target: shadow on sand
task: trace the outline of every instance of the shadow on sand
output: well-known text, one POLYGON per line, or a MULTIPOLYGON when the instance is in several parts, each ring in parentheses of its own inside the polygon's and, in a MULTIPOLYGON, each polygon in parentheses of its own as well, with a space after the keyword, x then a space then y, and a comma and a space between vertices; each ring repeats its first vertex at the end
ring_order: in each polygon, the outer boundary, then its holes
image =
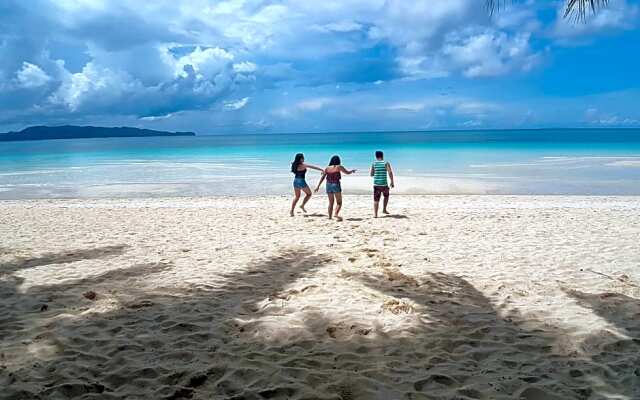
POLYGON ((574 298, 580 306, 593 310, 596 315, 604 319, 618 330, 618 333, 605 331, 597 340, 593 338, 586 340, 584 344, 593 355, 593 360, 609 367, 613 375, 623 376, 628 375, 631 380, 630 385, 635 388, 632 398, 640 398, 640 299, 617 293, 608 292, 595 294, 587 293, 576 290, 570 290, 564 289, 565 293, 574 298))
MULTIPOLYGON (((410 308, 398 310, 414 322, 401 332, 386 327, 336 323, 321 305, 300 310, 287 308, 288 298, 308 290, 304 279, 334 262, 331 256, 305 249, 285 249, 278 255, 258 260, 239 271, 228 273, 208 284, 193 285, 167 292, 144 289, 143 280, 150 274, 170 272, 171 264, 139 265, 57 285, 32 287, 23 293, 16 289, 21 279, 13 275, 5 276, 0 312, 14 316, 13 328, 0 331, 5 344, 19 339, 26 345, 3 349, 0 372, 3 399, 81 398, 86 399, 139 399, 148 398, 167 399, 416 399, 513 399, 538 400, 603 398, 604 393, 621 398, 638 398, 638 381, 615 365, 640 365, 638 341, 630 340, 624 352, 614 353, 607 359, 598 359, 600 353, 579 353, 561 348, 567 339, 561 329, 513 311, 502 310, 461 277, 440 273, 427 274, 421 282, 397 272, 393 275, 380 271, 352 273, 349 278, 397 302, 409 302, 410 308), (37 322, 21 314, 21 304, 31 298, 49 299, 47 329, 37 328, 37 322), (81 314, 83 304, 92 304, 80 294, 88 289, 115 298, 110 311, 81 314), (283 335, 300 328, 310 334, 267 338, 261 333, 266 324, 283 335), (297 312, 307 326, 280 326, 281 317, 297 312)), ((629 331, 638 333, 634 314, 612 312, 598 300, 583 293, 574 297, 629 331)), ((625 311, 638 306, 638 300, 630 298, 620 302, 625 311)), ((601 343, 602 337, 592 337, 588 343, 601 343)))
MULTIPOLYGON (((24 269, 37 267, 46 265, 70 263, 83 260, 104 258, 123 254, 127 249, 128 245, 114 245, 88 249, 76 249, 65 251, 61 253, 47 253, 38 257, 28 258, 18 258, 12 262, 0 264, 0 274, 12 273, 24 269)), ((3 251, 0 247, 0 255, 5 254, 9 254, 9 251, 3 251)))
POLYGON ((409 217, 405 215, 401 214, 389 214, 387 215, 383 215, 382 218, 403 219, 409 219, 409 217))
POLYGON ((307 218, 311 217, 312 218, 317 218, 322 217, 326 218, 327 216, 328 215, 317 213, 312 213, 308 214, 304 214, 303 217, 307 218))

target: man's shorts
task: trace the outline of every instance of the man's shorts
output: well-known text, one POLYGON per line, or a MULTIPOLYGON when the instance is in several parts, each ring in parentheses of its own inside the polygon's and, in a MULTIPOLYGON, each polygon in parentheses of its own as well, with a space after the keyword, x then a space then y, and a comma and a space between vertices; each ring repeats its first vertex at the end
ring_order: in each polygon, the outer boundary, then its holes
POLYGON ((389 187, 387 186, 373 186, 374 190, 373 195, 374 197, 374 201, 377 202, 380 200, 381 195, 384 195, 385 199, 389 197, 389 187))

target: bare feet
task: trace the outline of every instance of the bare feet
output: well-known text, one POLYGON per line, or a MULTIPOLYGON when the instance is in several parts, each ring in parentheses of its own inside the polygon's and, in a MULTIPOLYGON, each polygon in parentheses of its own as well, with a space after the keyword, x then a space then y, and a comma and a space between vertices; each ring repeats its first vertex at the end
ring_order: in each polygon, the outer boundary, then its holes
POLYGON ((290 213, 290 216, 293 217, 294 217, 294 213, 293 209, 290 213))
POLYGON ((335 218, 338 222, 342 222, 343 220, 343 218, 339 216, 335 216, 335 218))
POLYGON ((383 210, 383 213, 389 215, 387 214, 391 214, 386 210, 387 209, 383 210))
POLYGON ((306 214, 307 214, 307 210, 303 207, 305 206, 300 205, 302 206, 299 206, 300 209, 306 214))

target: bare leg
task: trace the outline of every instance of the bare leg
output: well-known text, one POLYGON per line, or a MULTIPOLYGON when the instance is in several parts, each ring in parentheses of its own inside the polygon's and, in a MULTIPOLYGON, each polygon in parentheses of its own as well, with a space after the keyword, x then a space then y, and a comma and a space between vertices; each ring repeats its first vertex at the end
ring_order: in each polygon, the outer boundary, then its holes
POLYGON ((378 217, 379 201, 374 201, 374 217, 376 218, 378 217))
POLYGON ((336 204, 335 215, 335 216, 338 221, 342 221, 342 217, 341 217, 338 215, 341 209, 342 205, 342 197, 341 193, 335 193, 336 204))
POLYGON ((387 206, 389 201, 389 197, 391 196, 385 196, 383 202, 383 213, 385 214, 389 214, 388 209, 387 211, 387 206))
POLYGON ((294 188, 294 197, 292 203, 290 212, 290 216, 293 217, 294 215, 294 210, 297 203, 300 197, 300 189, 298 188, 294 188))
POLYGON ((328 207, 328 213, 329 219, 332 219, 334 202, 335 196, 334 198, 334 193, 328 193, 329 204, 328 207))
POLYGON ((312 195, 312 193, 309 187, 306 187, 301 190, 305 193, 305 197, 303 200, 301 205, 300 206, 301 209, 306 215, 307 211, 305 208, 306 203, 309 201, 312 195))

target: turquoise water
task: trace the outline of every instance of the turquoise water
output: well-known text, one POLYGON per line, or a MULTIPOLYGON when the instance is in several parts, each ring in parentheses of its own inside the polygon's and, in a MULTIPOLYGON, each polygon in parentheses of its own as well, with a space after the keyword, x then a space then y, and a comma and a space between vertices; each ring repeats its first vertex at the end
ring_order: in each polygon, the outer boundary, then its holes
MULTIPOLYGON (((345 166, 359 170, 355 176, 344 177, 343 186, 346 193, 369 193, 371 182, 367 172, 375 150, 382 149, 398 175, 396 192, 406 194, 617 194, 640 195, 640 129, 622 130, 576 130, 409 132, 305 134, 89 139, 0 143, 0 199, 226 195, 284 194, 291 192, 290 163, 295 153, 303 151, 309 164, 325 165, 333 154, 340 154, 345 166)), ((314 184, 319 176, 309 171, 309 183, 314 184)))

